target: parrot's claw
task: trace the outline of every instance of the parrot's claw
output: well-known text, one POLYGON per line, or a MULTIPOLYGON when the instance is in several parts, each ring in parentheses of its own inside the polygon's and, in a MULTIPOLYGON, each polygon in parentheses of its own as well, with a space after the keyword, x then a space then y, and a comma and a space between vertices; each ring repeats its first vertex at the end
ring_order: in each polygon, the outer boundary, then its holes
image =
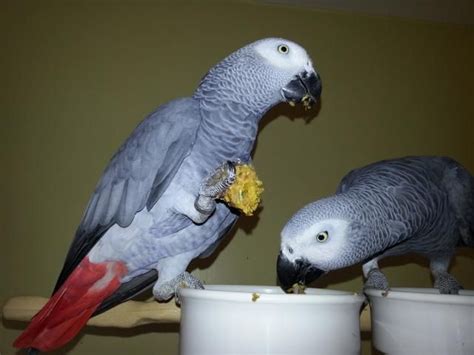
POLYGON ((438 289, 441 294, 459 294, 459 290, 464 288, 462 286, 453 276, 446 272, 447 273, 439 273, 435 278, 434 287, 438 289))
POLYGON ((234 182, 236 177, 236 163, 228 161, 221 165, 211 174, 205 179, 200 188, 199 194, 195 201, 195 208, 204 215, 209 215, 215 210, 215 199, 220 198, 234 182))
POLYGON ((157 300, 162 301, 168 300, 174 296, 176 304, 180 306, 179 291, 181 288, 204 289, 204 287, 201 281, 187 272, 182 273, 173 279, 165 282, 157 287, 154 288, 153 291, 154 296, 157 300))
POLYGON ((364 290, 370 288, 382 290, 384 291, 382 295, 385 296, 387 295, 390 288, 389 285, 388 281, 385 275, 377 268, 373 268, 368 274, 368 276, 366 281, 364 285, 364 290))
POLYGON ((184 272, 177 277, 177 283, 174 290, 175 301, 177 305, 181 304, 179 293, 180 289, 183 288, 200 289, 204 289, 203 283, 200 280, 189 273, 188 272, 184 272))
POLYGON ((209 176, 205 180, 200 189, 200 195, 206 196, 211 198, 216 199, 222 196, 229 187, 234 183, 236 176, 236 171, 235 162, 227 161, 222 164, 209 176))

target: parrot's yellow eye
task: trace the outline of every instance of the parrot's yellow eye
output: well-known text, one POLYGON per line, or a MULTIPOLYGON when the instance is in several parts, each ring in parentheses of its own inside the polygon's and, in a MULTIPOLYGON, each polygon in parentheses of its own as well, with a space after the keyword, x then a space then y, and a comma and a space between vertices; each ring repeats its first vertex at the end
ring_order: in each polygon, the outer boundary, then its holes
POLYGON ((316 237, 317 241, 322 243, 326 241, 329 237, 328 233, 327 231, 323 231, 323 232, 318 233, 316 237))
POLYGON ((289 52, 289 48, 288 46, 284 44, 280 44, 277 48, 279 52, 283 54, 287 54, 289 52))

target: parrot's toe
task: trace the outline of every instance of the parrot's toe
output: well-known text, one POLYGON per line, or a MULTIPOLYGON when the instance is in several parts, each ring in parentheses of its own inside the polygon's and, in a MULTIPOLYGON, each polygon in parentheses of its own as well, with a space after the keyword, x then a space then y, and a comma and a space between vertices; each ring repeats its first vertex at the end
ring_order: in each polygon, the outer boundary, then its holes
POLYGON ((459 290, 463 288, 461 284, 451 275, 448 273, 444 273, 437 275, 436 279, 435 277, 434 287, 438 289, 441 295, 442 294, 459 294, 459 290))
POLYGON ((228 161, 219 166, 216 170, 205 179, 201 185, 198 196, 196 198, 194 205, 195 209, 201 214, 193 220, 197 223, 201 223, 205 222, 215 209, 216 204, 215 200, 223 196, 227 190, 234 182, 236 178, 236 172, 235 163, 228 161))
POLYGON ((205 289, 203 284, 200 280, 189 273, 185 272, 180 275, 176 278, 179 280, 175 287, 174 293, 175 299, 176 304, 179 305, 181 304, 180 296, 179 292, 181 288, 201 289, 205 289))
POLYGON ((234 183, 236 176, 236 172, 235 163, 230 161, 226 161, 217 168, 204 182, 201 187, 200 194, 206 196, 216 199, 223 195, 228 188, 234 183))
POLYGON ((174 285, 173 280, 171 280, 158 285, 158 283, 154 286, 153 291, 154 298, 158 301, 163 302, 163 301, 167 301, 173 297, 174 295, 175 289, 174 285))
POLYGON ((388 281, 385 275, 378 269, 372 269, 369 273, 366 281, 364 285, 364 290, 372 288, 373 289, 377 289, 385 291, 385 296, 390 289, 388 281))
POLYGON ((181 288, 204 289, 203 283, 197 278, 187 272, 182 273, 173 279, 162 283, 157 282, 157 283, 153 289, 153 294, 155 298, 159 301, 166 301, 175 296, 175 302, 180 306, 179 291, 181 288))

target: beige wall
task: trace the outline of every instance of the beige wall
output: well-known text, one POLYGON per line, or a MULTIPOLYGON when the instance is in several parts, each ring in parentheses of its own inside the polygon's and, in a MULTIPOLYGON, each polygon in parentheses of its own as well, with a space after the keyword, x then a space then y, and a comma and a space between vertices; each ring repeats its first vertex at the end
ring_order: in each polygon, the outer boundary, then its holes
MULTIPOLYGON (((380 159, 411 154, 444 154, 456 158, 474 172, 473 110, 474 76, 474 28, 315 11, 307 9, 262 6, 249 3, 202 2, 190 5, 119 1, 21 2, 2 3, 0 32, 3 36, 0 60, 2 91, 1 119, 2 197, 1 210, 0 305, 6 298, 17 295, 49 295, 74 231, 90 194, 108 159, 141 118, 158 105, 174 97, 189 95, 208 68, 234 49, 261 37, 280 36, 295 40, 306 47, 322 76, 324 85, 322 107, 318 116, 309 122, 297 117, 302 111, 281 107, 271 112, 263 125, 255 155, 255 165, 265 185, 263 209, 257 218, 242 220, 240 227, 213 261, 199 264, 196 273, 207 283, 252 284, 275 284, 275 260, 279 247, 279 232, 287 219, 304 204, 333 192, 341 176, 352 168, 380 159)), ((156 326, 127 331, 88 329, 68 348, 71 354, 176 354, 178 341, 177 328, 156 326)), ((403 258, 384 263, 387 275, 393 286, 431 286, 426 262, 419 259, 403 258)), ((360 290, 362 283, 359 266, 331 274, 318 285, 347 290, 360 290)), ((451 271, 468 288, 474 288, 472 252, 462 251, 451 271)), ((0 326, 0 354, 12 354, 11 342, 24 324, 4 321, 0 326)))

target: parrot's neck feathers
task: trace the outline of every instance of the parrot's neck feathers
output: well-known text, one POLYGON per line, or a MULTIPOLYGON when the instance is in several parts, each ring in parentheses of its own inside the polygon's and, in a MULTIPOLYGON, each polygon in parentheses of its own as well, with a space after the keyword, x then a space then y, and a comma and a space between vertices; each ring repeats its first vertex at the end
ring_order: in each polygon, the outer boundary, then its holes
POLYGON ((265 67, 259 59, 249 52, 249 48, 244 47, 230 55, 208 71, 201 81, 192 98, 199 99, 208 110, 219 110, 223 109, 237 114, 243 117, 250 115, 260 118, 271 108, 282 100, 278 93, 268 89, 269 84, 261 81, 269 81, 275 80, 270 74, 266 75, 265 67))
POLYGON ((278 103, 278 101, 263 100, 259 100, 255 97, 241 93, 235 88, 224 90, 220 90, 220 88, 210 87, 207 85, 202 85, 194 93, 193 98, 194 98, 200 101, 202 110, 207 112, 222 111, 228 113, 233 114, 237 117, 245 118, 249 116, 253 116, 259 120, 268 110, 278 103))
POLYGON ((202 100, 200 104, 201 116, 201 124, 199 128, 199 135, 196 144, 213 145, 212 151, 223 160, 228 160, 239 159, 245 161, 249 161, 250 157, 258 131, 258 124, 260 117, 240 106, 234 106, 230 110, 227 105, 216 106, 207 104, 209 103, 202 100))

